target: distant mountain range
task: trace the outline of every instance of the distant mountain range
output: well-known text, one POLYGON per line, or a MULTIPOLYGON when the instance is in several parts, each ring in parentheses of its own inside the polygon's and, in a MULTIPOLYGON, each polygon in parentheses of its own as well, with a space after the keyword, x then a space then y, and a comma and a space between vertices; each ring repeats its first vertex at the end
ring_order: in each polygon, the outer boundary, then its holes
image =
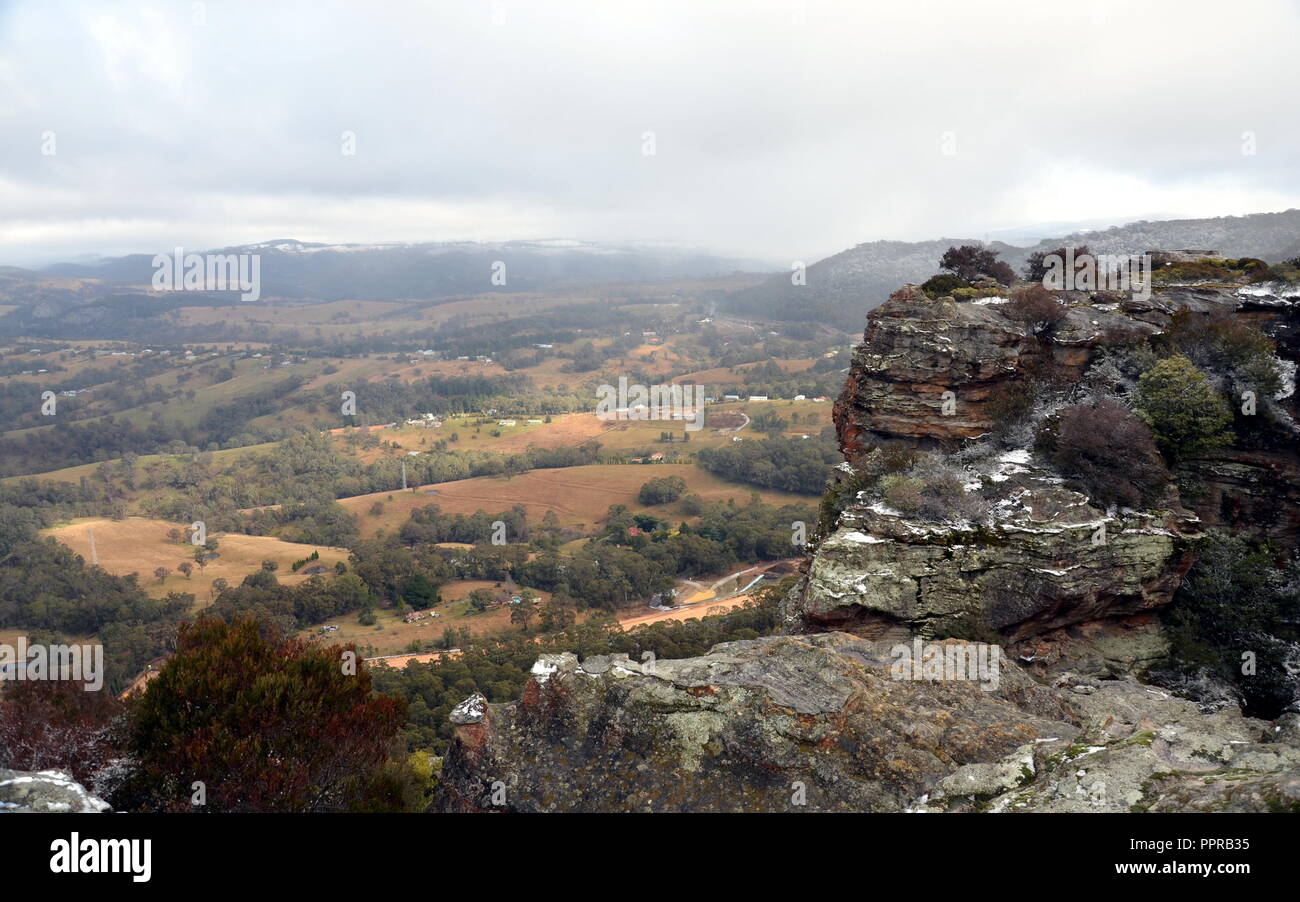
MULTIPOLYGON (((772 262, 652 243, 598 243, 571 240, 397 244, 321 244, 286 239, 205 251, 218 254, 260 254, 262 299, 283 298, 308 301, 361 300, 433 300, 492 292, 537 291, 604 282, 627 282, 704 277, 742 272, 772 272, 772 262), (494 284, 492 274, 504 263, 505 284, 494 284)), ((905 282, 919 282, 936 273, 941 254, 952 245, 983 243, 976 238, 942 238, 920 242, 876 241, 858 245, 808 266, 805 286, 793 285, 790 272, 779 272, 755 287, 734 291, 717 305, 718 312, 767 320, 816 322, 856 332, 867 313, 905 282)), ((88 327, 130 315, 157 315, 170 307, 232 303, 233 292, 179 293, 145 296, 154 273, 153 254, 136 254, 84 264, 61 263, 37 271, 0 266, 0 304, 17 308, 0 318, 0 334, 51 334, 61 321, 88 327)), ((988 245, 1019 270, 1031 252, 1084 243, 1097 253, 1139 253, 1154 249, 1199 249, 1275 261, 1300 255, 1300 209, 1238 217, 1136 222, 1097 231, 1081 231, 1021 247, 993 240, 988 245)))
MULTIPOLYGON (((790 272, 780 273, 759 285, 732 293, 723 307, 726 312, 765 319, 815 321, 856 331, 862 326, 864 316, 904 283, 918 283, 937 273, 940 256, 949 246, 984 243, 975 238, 945 238, 918 242, 880 241, 861 244, 815 263, 807 269, 805 286, 793 285, 790 272)), ((1099 231, 1082 231, 1022 247, 995 241, 988 244, 1018 271, 1033 251, 1049 251, 1063 245, 1087 245, 1094 253, 1142 253, 1152 249, 1173 250, 1183 249, 1214 250, 1231 257, 1250 256, 1274 262, 1300 255, 1300 209, 1282 212, 1218 218, 1136 222, 1099 231)))
MULTIPOLYGON (((422 299, 496 291, 530 291, 581 283, 647 280, 718 275, 739 271, 761 272, 771 270, 771 261, 732 258, 692 249, 650 244, 609 244, 564 240, 487 243, 469 242, 406 244, 317 244, 287 239, 205 251, 187 248, 186 252, 225 254, 255 253, 260 256, 262 296, 327 301, 350 299, 381 300, 422 299), (503 263, 504 285, 491 281, 496 263, 503 263)), ((41 275, 66 278, 88 278, 116 284, 118 289, 148 287, 154 273, 153 254, 135 254, 86 264, 60 263, 42 269, 41 275)), ((171 256, 172 248, 160 251, 171 256)))

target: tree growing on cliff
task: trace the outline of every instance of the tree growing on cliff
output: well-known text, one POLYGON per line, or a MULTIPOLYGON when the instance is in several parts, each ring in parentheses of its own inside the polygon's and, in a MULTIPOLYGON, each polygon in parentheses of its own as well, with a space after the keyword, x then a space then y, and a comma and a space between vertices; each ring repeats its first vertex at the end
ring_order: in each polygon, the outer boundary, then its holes
POLYGON ((1015 272, 1008 264, 998 259, 998 252, 976 245, 963 245, 959 247, 951 247, 945 252, 940 261, 940 269, 950 272, 967 282, 971 282, 983 276, 992 278, 1004 285, 1011 285, 1015 280, 1015 272))
MULTIPOLYGON (((1030 254, 1027 259, 1024 270, 1024 276, 1027 281, 1041 283, 1048 271, 1047 257, 1058 256, 1063 262, 1066 258, 1068 249, 1064 246, 1050 251, 1037 251, 1030 254)), ((1075 260, 1091 253, 1087 245, 1072 248, 1075 260)))
POLYGON ((1300 603, 1300 560, 1292 559, 1284 569, 1276 567, 1276 549, 1253 544, 1241 537, 1211 530, 1197 546, 1197 560, 1179 588, 1165 616, 1175 674, 1187 689, 1205 685, 1207 676, 1235 687, 1247 715, 1272 720, 1300 700, 1300 686, 1290 672, 1300 663, 1300 634, 1293 614, 1300 603))
POLYGON ((1233 435, 1229 428, 1232 422, 1232 412, 1225 400, 1214 389, 1205 375, 1187 357, 1173 356, 1159 362, 1139 378, 1134 400, 1137 415, 1150 427, 1161 450, 1172 460, 1188 458, 1231 443, 1233 435))

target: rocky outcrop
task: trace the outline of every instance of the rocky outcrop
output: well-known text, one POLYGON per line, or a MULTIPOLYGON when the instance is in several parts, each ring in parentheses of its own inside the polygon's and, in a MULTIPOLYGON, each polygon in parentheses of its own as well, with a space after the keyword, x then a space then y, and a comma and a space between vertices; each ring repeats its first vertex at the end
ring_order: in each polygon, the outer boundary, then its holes
MULTIPOLYGON (((966 469, 967 489, 987 502, 987 516, 938 522, 892 511, 876 494, 861 494, 817 548, 800 585, 782 603, 788 630, 848 629, 865 636, 908 634, 981 638, 1002 643, 1037 671, 1070 668, 1096 674, 1140 673, 1160 657, 1163 646, 1152 612, 1168 604, 1193 558, 1191 546, 1204 528, 1223 527, 1272 539, 1287 548, 1300 547, 1300 458, 1294 441, 1272 448, 1234 447, 1182 465, 1177 473, 1181 496, 1171 492, 1158 509, 1110 511, 1062 485, 1062 479, 1024 448, 966 469)), ((1165 329, 1179 309, 1199 313, 1234 312, 1276 337, 1282 357, 1293 362, 1299 346, 1294 288, 1205 284, 1160 286, 1146 296, 1115 292, 1064 292, 1067 315, 1048 336, 1032 334, 1008 314, 1006 298, 932 299, 908 285, 872 313, 833 413, 850 474, 863 465, 871 449, 890 442, 949 451, 997 431, 1008 400, 1029 391, 1029 383, 1047 377, 1057 385, 1073 385, 1088 368, 1100 344, 1120 333, 1147 338, 1165 329)), ((1281 405, 1292 414, 1297 400, 1293 392, 1281 405)))
POLYGON ((1088 656, 1061 652, 1072 627, 1146 613, 1167 604, 1193 559, 1190 546, 1199 533, 1198 520, 1185 510, 1108 512, 1092 505, 1087 497, 1062 487, 1059 479, 1034 466, 1029 453, 1003 455, 996 471, 966 489, 982 493, 991 510, 985 522, 929 522, 904 516, 881 502, 864 499, 845 509, 834 532, 819 544, 801 583, 782 601, 783 617, 791 631, 843 629, 874 636, 891 626, 928 637, 964 637, 1005 644, 1012 653, 1039 666, 1081 666, 1086 659, 1101 672, 1128 672, 1158 656, 1159 641, 1148 635, 1154 623, 1134 619, 1104 637, 1094 627, 1089 641, 1098 649, 1088 656))
MULTIPOLYGON (((1162 810, 1166 808, 1241 810, 1300 809, 1300 734, 1291 723, 1252 721, 1230 711, 1204 716, 1193 705, 1132 682, 1067 678, 1045 687, 1005 658, 970 679, 909 679, 895 667, 903 656, 895 643, 832 633, 726 643, 697 658, 642 665, 617 655, 580 661, 570 654, 541 657, 519 703, 488 704, 477 696, 462 707, 434 806, 444 811, 907 811, 1162 810)), ((981 647, 952 640, 937 646, 950 655, 981 647)))
POLYGON ((1042 341, 1003 311, 1008 298, 988 298, 967 302, 930 298, 912 284, 894 293, 886 303, 871 313, 862 343, 857 346, 844 387, 832 413, 846 459, 853 463, 874 444, 897 439, 924 447, 983 436, 998 425, 997 397, 1048 368, 1061 378, 1076 379, 1086 368, 1098 339, 1110 329, 1150 335, 1157 327, 1121 312, 1108 296, 1099 295, 1096 303, 1073 307, 1050 341, 1042 341))
MULTIPOLYGON (((1063 751, 1052 750, 1035 778, 990 799, 984 809, 993 812, 1300 812, 1300 748, 1295 735, 1296 714, 1272 723, 1243 717, 1234 709, 1204 715, 1194 703, 1132 681, 1078 681, 1059 679, 1086 726, 1063 751)), ((944 811, 952 808, 952 791, 940 803, 944 811)))
POLYGON ((0 769, 0 813, 97 813, 109 811, 110 805, 94 796, 66 773, 50 770, 35 772, 25 772, 0 769))
POLYGON ((850 462, 885 436, 922 441, 952 440, 974 437, 990 430, 987 403, 996 387, 1019 377, 1026 353, 1037 345, 1027 339, 1024 329, 1010 322, 990 306, 931 300, 913 285, 900 290, 870 316, 863 343, 855 351, 844 388, 835 403, 834 414, 843 451, 850 462), (945 393, 958 394, 962 403, 951 413, 944 411, 945 393))

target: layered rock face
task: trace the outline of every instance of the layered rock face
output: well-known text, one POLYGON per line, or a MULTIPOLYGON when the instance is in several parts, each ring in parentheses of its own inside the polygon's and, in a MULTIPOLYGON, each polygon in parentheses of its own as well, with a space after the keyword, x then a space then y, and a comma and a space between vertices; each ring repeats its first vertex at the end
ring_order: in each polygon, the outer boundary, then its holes
MULTIPOLYGON (((1004 657, 952 679, 919 679, 896 666, 910 646, 831 633, 724 643, 700 658, 656 662, 651 669, 620 656, 579 661, 572 655, 543 656, 519 702, 490 706, 477 696, 459 709, 456 737, 444 766, 435 807, 447 811, 852 811, 1214 810, 1300 810, 1300 731, 1290 719, 1271 724, 1223 711, 1207 718, 1191 704, 1128 681, 1097 682, 1071 677, 1057 686, 1042 686, 1004 657)), ((952 640, 937 647, 954 661, 960 652, 992 654, 988 647, 952 640)))
POLYGON ((853 463, 875 443, 901 439, 924 447, 983 436, 999 425, 993 401, 998 393, 1024 382, 1036 371, 1049 367, 1064 378, 1077 378, 1085 370, 1097 341, 1108 330, 1121 330, 1146 335, 1158 330, 1153 323, 1121 313, 1121 304, 1104 295, 1095 305, 1073 307, 1050 344, 1043 342, 1000 310, 1004 298, 960 303, 948 298, 932 299, 912 284, 894 293, 887 302, 870 314, 863 341, 856 349, 844 387, 834 406, 834 418, 845 458, 853 463))
MULTIPOLYGON (((1061 292, 1062 299, 1072 305, 1049 342, 1043 342, 1002 312, 1002 298, 960 302, 948 298, 930 299, 916 286, 908 284, 872 313, 833 412, 843 452, 852 463, 874 443, 897 439, 925 447, 978 437, 998 427, 996 409, 989 406, 998 390, 1014 387, 1048 368, 1061 379, 1074 380, 1086 370, 1104 336, 1118 332, 1147 337, 1163 330, 1180 308, 1197 313, 1233 312, 1275 337, 1282 357, 1300 360, 1300 316, 1295 315, 1297 298, 1280 289, 1209 286, 1172 286, 1156 288, 1149 298, 1113 292, 1061 292), (944 407, 945 392, 951 392, 954 409, 944 407)), ((1293 394, 1284 404, 1295 414, 1300 398, 1293 394)))
POLYGON ((1179 473, 1193 486, 1185 494, 1185 503, 1195 511, 1206 527, 1223 529, 1270 539, 1284 548, 1300 549, 1300 462, 1295 451, 1227 449, 1183 464, 1179 473))
MULTIPOLYGON (((1020 472, 1007 477, 996 490, 997 503, 990 524, 944 524, 913 521, 879 503, 853 505, 841 516, 838 529, 818 547, 803 581, 783 602, 784 617, 792 630, 846 629, 869 635, 893 626, 931 637, 957 636, 997 642, 1041 666, 1058 663, 1061 653, 1032 639, 1047 634, 1063 639, 1061 630, 1106 618, 1131 618, 1165 605, 1193 560, 1190 544, 1199 533, 1195 519, 1185 511, 1107 513, 1090 505, 1086 497, 1064 489, 1028 467, 1012 464, 1020 472)), ((1129 672, 1160 652, 1159 644, 1135 634, 1135 647, 1100 654, 1105 672, 1129 672)), ((1078 666, 1078 661, 1067 655, 1066 666, 1078 666)))

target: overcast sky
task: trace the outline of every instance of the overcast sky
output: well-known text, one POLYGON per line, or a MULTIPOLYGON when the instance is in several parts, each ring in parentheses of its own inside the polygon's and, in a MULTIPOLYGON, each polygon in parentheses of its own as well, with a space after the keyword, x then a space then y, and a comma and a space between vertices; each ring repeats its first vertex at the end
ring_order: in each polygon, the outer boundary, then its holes
POLYGON ((31 265, 92 255, 203 248, 287 237, 335 243, 540 237, 666 241, 783 260, 815 259, 865 240, 987 235, 1047 223, 1240 214, 1300 207, 1300 120, 1295 116, 1300 15, 1296 0, 1085 2, 750 0, 742 2, 592 0, 437 0, 428 3, 177 0, 166 2, 0 0, 0 263, 31 265), (355 133, 355 154, 344 154, 344 132, 355 133))

